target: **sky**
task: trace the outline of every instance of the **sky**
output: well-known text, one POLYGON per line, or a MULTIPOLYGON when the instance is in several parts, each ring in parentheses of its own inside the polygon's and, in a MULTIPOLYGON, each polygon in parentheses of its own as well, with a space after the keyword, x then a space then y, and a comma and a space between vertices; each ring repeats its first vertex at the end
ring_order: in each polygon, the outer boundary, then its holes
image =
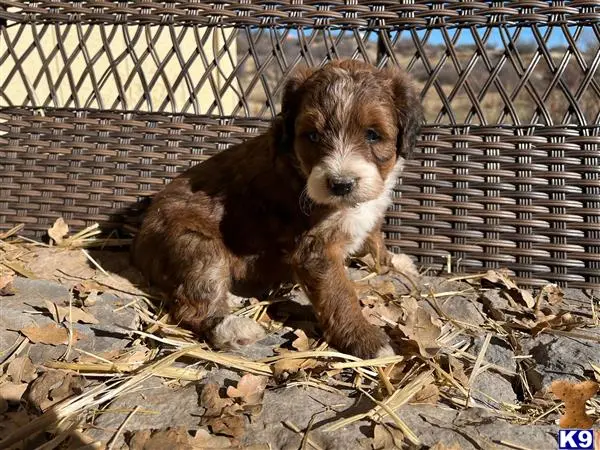
MULTIPOLYGON (((549 31, 547 26, 538 26, 537 28, 542 36, 549 32, 548 45, 549 48, 558 47, 565 47, 569 44, 563 30, 559 27, 552 27, 549 31)), ((581 50, 586 50, 590 44, 598 47, 598 39, 595 35, 591 27, 582 27, 581 35, 576 41, 581 50)), ((531 43, 535 43, 535 38, 532 29, 528 27, 522 27, 518 39, 518 43, 522 44, 531 43)), ((467 45, 473 45, 475 42, 472 33, 470 29, 463 29, 460 33, 458 44, 467 45)), ((501 35, 498 27, 494 27, 488 42, 489 46, 499 47, 503 46, 501 35)), ((443 45, 444 43, 442 32, 438 30, 434 30, 429 35, 427 43, 431 45, 443 45)), ((502 29, 512 35, 517 32, 517 27, 505 27, 502 29)), ((579 27, 571 26, 566 29, 574 37, 579 27)), ((452 39, 459 30, 455 29, 446 29, 451 39, 452 39)), ((290 39, 298 36, 298 30, 291 30, 289 34, 290 39)), ((416 32, 420 39, 423 39, 426 30, 420 30, 416 32)), ((478 33, 482 38, 487 28, 483 27, 478 29, 478 33)), ((410 31, 402 32, 403 37, 410 38, 410 31)), ((307 28, 303 30, 306 36, 314 30, 307 28)), ((376 33, 370 32, 370 39, 376 39, 376 33)), ((339 31, 332 30, 330 34, 337 36, 339 31)), ((348 31, 346 33, 350 34, 352 32, 348 31)))

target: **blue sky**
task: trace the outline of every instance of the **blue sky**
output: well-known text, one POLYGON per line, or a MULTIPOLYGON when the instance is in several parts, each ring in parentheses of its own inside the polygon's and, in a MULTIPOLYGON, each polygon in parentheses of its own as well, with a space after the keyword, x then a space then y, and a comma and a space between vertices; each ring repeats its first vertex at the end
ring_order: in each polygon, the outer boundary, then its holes
MULTIPOLYGON (((562 28, 558 27, 553 27, 549 31, 547 26, 538 26, 537 28, 542 36, 550 32, 548 43, 550 48, 555 47, 567 46, 568 42, 566 37, 562 28)), ((590 44, 598 46, 598 40, 595 36, 591 27, 583 27, 580 38, 576 41, 582 49, 586 49, 586 46, 590 44)), ((522 27, 517 42, 521 44, 530 43, 535 43, 534 33, 529 27, 522 27)), ((494 27, 488 40, 488 45, 499 47, 503 46, 502 40, 499 27, 494 27)), ((460 33, 459 44, 466 45, 475 44, 471 29, 463 29, 460 33)), ((427 41, 431 45, 439 45, 444 43, 443 35, 440 30, 435 30, 431 32, 427 41)), ((517 27, 504 27, 503 32, 513 36, 517 31, 517 27)), ((578 27, 572 26, 567 28, 568 32, 571 36, 575 36, 578 27)), ((459 30, 457 29, 447 29, 450 39, 452 39, 459 30)), ((477 31, 481 37, 485 34, 486 28, 481 26, 477 31)), ((290 37, 294 37, 298 36, 298 30, 290 30, 290 37)), ((417 34, 422 40, 425 34, 425 30, 418 30, 417 34)), ((402 31, 403 38, 410 39, 410 32, 402 31)), ((340 31, 332 30, 330 34, 337 36, 340 31)), ((304 34, 309 34, 313 31, 308 28, 304 30, 304 34)), ((371 31, 370 38, 375 39, 377 34, 371 31)), ((351 34, 350 30, 345 33, 351 34)))

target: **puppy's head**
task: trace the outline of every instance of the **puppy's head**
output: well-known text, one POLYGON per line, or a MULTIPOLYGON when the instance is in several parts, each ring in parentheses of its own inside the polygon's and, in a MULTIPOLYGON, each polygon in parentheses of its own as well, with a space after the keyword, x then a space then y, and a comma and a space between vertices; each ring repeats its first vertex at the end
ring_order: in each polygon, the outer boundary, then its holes
POLYGON ((286 137, 287 147, 293 149, 301 170, 307 179, 307 194, 315 203, 340 207, 353 205, 377 198, 388 188, 394 185, 404 160, 413 150, 422 118, 422 109, 417 95, 406 74, 398 69, 377 69, 371 65, 357 61, 347 60, 336 60, 317 70, 305 68, 298 71, 288 80, 283 96, 282 109, 283 128, 281 133, 286 137))

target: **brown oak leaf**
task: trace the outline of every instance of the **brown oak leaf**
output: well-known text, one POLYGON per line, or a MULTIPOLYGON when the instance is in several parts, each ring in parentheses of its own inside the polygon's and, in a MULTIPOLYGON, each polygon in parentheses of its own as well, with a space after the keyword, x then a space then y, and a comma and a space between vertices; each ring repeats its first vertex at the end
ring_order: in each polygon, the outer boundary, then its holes
POLYGON ((25 356, 15 358, 12 362, 10 362, 7 368, 6 373, 11 379, 15 383, 23 382, 28 383, 32 381, 37 378, 35 366, 34 366, 29 357, 25 356))
MULTIPOLYGON (((19 331, 26 336, 31 342, 52 345, 56 345, 67 344, 69 336, 66 328, 57 325, 53 323, 51 323, 44 326, 33 325, 22 329, 19 331)), ((73 330, 73 341, 77 341, 78 337, 76 330, 73 330)))
POLYGON ((406 311, 406 319, 404 325, 397 325, 402 332, 412 343, 417 345, 421 355, 428 358, 434 357, 440 347, 436 341, 439 337, 441 333, 441 324, 439 320, 431 316, 430 312, 419 306, 414 298, 408 298, 402 304, 406 311))
POLYGON ((383 424, 377 424, 374 428, 374 436, 372 446, 373 450, 384 450, 399 449, 403 448, 404 434, 394 424, 388 423, 383 424))
POLYGON ((438 387, 433 384, 430 384, 425 386, 418 392, 414 395, 410 402, 411 403, 426 404, 430 404, 434 405, 437 404, 440 398, 440 393, 438 387))
POLYGON ((47 230, 49 237, 58 245, 60 245, 69 231, 69 227, 68 226, 62 217, 59 217, 54 223, 52 227, 47 230))
POLYGON ((245 374, 238 382, 237 387, 229 386, 227 389, 227 394, 229 398, 239 399, 242 403, 244 410, 253 414, 258 414, 262 408, 262 401, 267 383, 268 379, 262 376, 257 376, 250 374, 245 374))
POLYGON ((58 323, 65 321, 74 323, 95 324, 99 323, 97 319, 91 314, 77 307, 73 306, 72 307, 59 305, 48 300, 45 300, 46 308, 58 323))
POLYGON ((206 409, 203 417, 218 417, 227 414, 234 414, 240 409, 238 405, 237 406, 231 398, 221 398, 219 394, 220 387, 215 383, 208 383, 203 388, 200 397, 200 405, 206 409))

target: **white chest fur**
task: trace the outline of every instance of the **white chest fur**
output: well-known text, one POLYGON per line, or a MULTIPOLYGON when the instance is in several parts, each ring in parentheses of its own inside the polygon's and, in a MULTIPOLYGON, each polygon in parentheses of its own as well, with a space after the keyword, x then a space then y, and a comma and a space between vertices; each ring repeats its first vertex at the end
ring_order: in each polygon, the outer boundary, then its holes
POLYGON ((403 160, 400 159, 386 179, 384 190, 380 196, 370 201, 362 203, 352 208, 337 212, 334 220, 340 224, 340 228, 351 237, 351 242, 346 249, 349 256, 360 249, 369 233, 371 232, 385 213, 391 202, 391 194, 397 182, 398 177, 403 169, 403 160))

